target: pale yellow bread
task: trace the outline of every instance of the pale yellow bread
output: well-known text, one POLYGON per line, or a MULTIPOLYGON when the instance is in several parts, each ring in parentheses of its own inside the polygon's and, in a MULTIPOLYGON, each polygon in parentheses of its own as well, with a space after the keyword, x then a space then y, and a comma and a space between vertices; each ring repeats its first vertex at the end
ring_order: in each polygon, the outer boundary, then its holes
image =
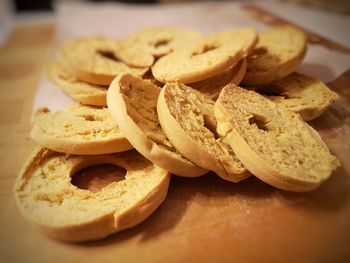
POLYGON ((217 75, 207 79, 198 82, 187 84, 189 86, 195 89, 208 96, 215 101, 217 99, 222 88, 228 84, 233 84, 238 85, 242 80, 245 74, 247 66, 246 59, 243 59, 231 68, 217 75))
MULTIPOLYGON (((167 54, 185 46, 203 40, 204 38, 201 33, 194 30, 185 29, 168 27, 158 27, 154 28, 146 28, 130 35, 121 42, 121 46, 118 53, 122 57, 129 61, 140 60, 142 59, 146 61, 142 65, 148 67, 152 65, 154 61, 154 59, 167 54)), ((136 64, 141 65, 141 63, 136 64)))
POLYGON ((279 80, 277 80, 266 86, 257 88, 256 91, 264 95, 271 100, 278 104, 282 104, 287 108, 292 111, 300 114, 305 121, 309 121, 318 117, 339 97, 336 93, 332 91, 321 81, 310 76, 295 72, 279 80))
POLYGON ((238 61, 242 59, 244 55, 243 48, 243 43, 239 41, 235 42, 225 42, 215 38, 215 39, 209 38, 203 41, 199 41, 194 45, 190 45, 162 57, 156 62, 152 68, 152 73, 157 80, 164 83, 171 82, 191 83, 203 80, 212 77, 221 73, 235 65, 238 61))
POLYGON ((118 57, 118 49, 120 46, 119 42, 116 40, 104 37, 87 37, 85 38, 80 38, 74 39, 65 43, 60 47, 57 58, 65 69, 81 80, 92 84, 103 85, 109 85, 115 76, 125 73, 130 73, 141 77, 148 69, 148 67, 136 68, 138 67, 130 67, 128 62, 118 57))
POLYGON ((247 71, 242 82, 247 85, 258 86, 266 85, 277 79, 280 79, 295 71, 302 61, 305 55, 307 47, 307 39, 305 34, 301 31, 291 26, 279 26, 266 31, 261 32, 259 35, 259 41, 257 45, 255 53, 248 57, 247 61, 248 65, 247 71))
POLYGON ((83 104, 97 106, 107 106, 106 98, 107 92, 108 87, 91 84, 78 80, 76 77, 69 73, 56 61, 49 62, 49 64, 46 71, 48 79, 58 86, 62 91, 70 97, 79 102, 83 104))
POLYGON ((281 189, 299 192, 313 190, 326 180, 340 163, 330 152, 316 131, 301 119, 300 115, 296 114, 253 91, 246 90, 233 85, 229 85, 224 88, 215 104, 215 113, 218 123, 218 131, 230 144, 239 159, 250 172, 265 182, 281 189))
POLYGON ((16 180, 14 191, 17 203, 23 215, 33 224, 55 239, 72 242, 79 242, 100 239, 119 231, 135 226, 147 218, 165 199, 170 179, 169 172, 153 164, 134 151, 104 155, 97 155, 83 156, 58 153, 44 148, 38 147, 27 160, 16 180), (71 177, 76 173, 84 168, 101 164, 114 164, 126 170, 125 180, 114 182, 96 192, 78 188, 71 183, 71 177))
POLYGON ((111 114, 123 133, 133 146, 137 150, 144 156, 159 166, 174 174, 182 176, 193 177, 202 175, 208 171, 194 164, 179 153, 173 146, 168 139, 160 126, 156 110, 158 97, 160 92, 160 88, 156 86, 149 81, 138 78, 128 74, 124 74, 113 80, 108 90, 107 99, 107 103, 111 114))
POLYGON ((30 136, 39 144, 54 151, 72 154, 82 154, 86 155, 97 154, 102 154, 125 151, 133 148, 112 118, 106 107, 101 108, 89 106, 85 106, 80 104, 73 104, 66 109, 52 113, 46 108, 41 108, 36 111, 33 117, 33 127, 30 136))
POLYGON ((236 182, 246 178, 249 174, 242 164, 237 158, 230 147, 223 138, 218 137, 216 133, 216 121, 214 115, 214 101, 203 94, 186 85, 174 83, 168 83, 163 87, 158 100, 157 109, 160 123, 166 134, 173 145, 185 156, 193 162, 200 166, 213 171, 222 178, 229 181, 236 182))
POLYGON ((251 53, 258 42, 258 35, 255 29, 253 28, 240 28, 238 29, 237 29, 221 31, 217 33, 210 35, 207 40, 209 43, 213 43, 217 42, 221 43, 240 42, 242 45, 242 51, 245 55, 245 56, 250 54, 251 53))

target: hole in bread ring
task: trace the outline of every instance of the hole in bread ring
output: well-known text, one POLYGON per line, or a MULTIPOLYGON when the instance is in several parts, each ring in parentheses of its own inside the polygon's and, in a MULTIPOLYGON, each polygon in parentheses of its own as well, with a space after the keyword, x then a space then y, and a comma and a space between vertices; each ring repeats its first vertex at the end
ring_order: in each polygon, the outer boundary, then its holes
POLYGON ((167 39, 159 39, 154 43, 149 43, 152 45, 156 48, 160 48, 165 46, 168 45, 171 40, 167 39))
POLYGON ((170 177, 168 172, 150 162, 135 151, 104 155, 84 156, 62 154, 43 148, 38 148, 28 160, 17 179, 14 191, 19 205, 23 214, 36 225, 55 238, 66 241, 83 241, 99 239, 118 231, 131 227, 139 223, 149 216, 162 202, 165 198, 169 183, 170 177), (126 170, 125 180, 112 183, 95 193, 87 190, 81 189, 71 184, 71 177, 76 173, 87 167, 106 163, 120 166, 126 170))
POLYGON ((193 57, 200 55, 204 55, 211 51, 212 51, 220 47, 221 46, 215 45, 205 44, 207 45, 204 45, 202 50, 197 50, 190 56, 193 57))
POLYGON ((92 192, 99 192, 102 188, 106 187, 112 183, 121 181, 125 179, 126 170, 116 165, 108 164, 101 164, 99 165, 92 166, 83 169, 74 174, 71 178, 71 183, 81 189, 88 190, 92 192))
POLYGON ((97 50, 97 53, 101 54, 102 56, 115 61, 120 62, 121 62, 121 60, 117 58, 116 54, 114 52, 106 50, 97 50))
POLYGON ((271 129, 268 125, 269 121, 265 117, 261 115, 253 114, 248 120, 250 125, 254 125, 259 129, 265 131, 270 131, 271 129))

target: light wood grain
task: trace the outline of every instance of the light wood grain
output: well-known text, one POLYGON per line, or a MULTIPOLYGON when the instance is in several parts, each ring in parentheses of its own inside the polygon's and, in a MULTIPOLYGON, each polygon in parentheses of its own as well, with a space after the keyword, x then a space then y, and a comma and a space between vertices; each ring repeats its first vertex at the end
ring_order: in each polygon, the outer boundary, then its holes
MULTIPOLYGON (((310 193, 298 194, 280 191, 261 182, 253 177, 238 184, 227 182, 212 174, 193 179, 173 177, 171 183, 167 199, 153 215, 137 227, 116 234, 102 241, 83 244, 67 244, 54 241, 42 234, 24 220, 16 207, 12 192, 14 179, 26 157, 35 145, 29 138, 31 109, 40 76, 54 38, 54 24, 43 24, 16 28, 5 46, 0 49, 0 88, 1 92, 0 105, 0 165, 1 169, 0 178, 0 261, 5 262, 350 262, 350 175, 344 171, 348 164, 339 169, 318 189, 310 193)), ((341 100, 321 117, 312 123, 320 132, 334 152, 345 162, 349 162, 349 116, 348 85, 350 78, 349 72, 330 85, 341 95, 341 100)))

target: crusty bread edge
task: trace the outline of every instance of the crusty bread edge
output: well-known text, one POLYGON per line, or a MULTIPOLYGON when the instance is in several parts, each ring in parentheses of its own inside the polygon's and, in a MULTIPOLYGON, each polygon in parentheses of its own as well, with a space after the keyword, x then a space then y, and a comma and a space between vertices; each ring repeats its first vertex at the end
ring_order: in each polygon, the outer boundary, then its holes
POLYGON ((123 133, 136 150, 140 152, 143 156, 153 162, 157 165, 176 175, 187 177, 195 177, 200 176, 208 172, 207 170, 193 163, 192 165, 190 161, 186 162, 178 158, 174 158, 172 155, 168 154, 155 143, 148 139, 141 129, 139 128, 128 114, 123 96, 119 91, 119 80, 130 73, 118 76, 114 79, 109 88, 107 94, 107 100, 108 108, 112 116, 117 122, 119 127, 123 133))
POLYGON ((184 131, 180 125, 175 119, 170 112, 166 102, 164 94, 165 92, 165 87, 163 87, 158 98, 157 108, 158 114, 159 119, 161 126, 169 139, 176 149, 180 152, 187 158, 198 165, 206 169, 211 170, 225 177, 226 173, 219 163, 219 161, 204 149, 184 131))

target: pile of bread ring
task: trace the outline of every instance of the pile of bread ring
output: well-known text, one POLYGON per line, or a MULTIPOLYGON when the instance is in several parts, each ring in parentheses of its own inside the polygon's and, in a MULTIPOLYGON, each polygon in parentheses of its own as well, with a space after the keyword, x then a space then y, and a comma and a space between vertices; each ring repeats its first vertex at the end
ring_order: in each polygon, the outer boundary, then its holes
POLYGON ((307 48, 307 40, 303 32, 288 25, 259 32, 251 28, 234 29, 220 32, 207 36, 193 30, 175 28, 155 28, 145 29, 120 40, 103 37, 90 37, 74 39, 61 45, 54 60, 47 67, 47 77, 65 93, 78 102, 65 109, 53 113, 46 108, 39 109, 33 114, 31 137, 40 145, 28 159, 17 178, 14 190, 18 205, 25 217, 56 239, 72 242, 77 242, 100 239, 119 231, 136 225, 149 216, 166 198, 171 174, 186 177, 197 177, 212 171, 224 180, 236 183, 253 175, 266 183, 283 190, 301 192, 313 190, 329 177, 340 164, 336 157, 332 155, 318 133, 306 123, 322 114, 339 96, 314 77, 295 72, 305 56, 307 48), (108 185, 97 192, 81 189, 71 183, 72 176, 84 168, 100 164, 113 164, 126 169, 125 179, 108 185))

